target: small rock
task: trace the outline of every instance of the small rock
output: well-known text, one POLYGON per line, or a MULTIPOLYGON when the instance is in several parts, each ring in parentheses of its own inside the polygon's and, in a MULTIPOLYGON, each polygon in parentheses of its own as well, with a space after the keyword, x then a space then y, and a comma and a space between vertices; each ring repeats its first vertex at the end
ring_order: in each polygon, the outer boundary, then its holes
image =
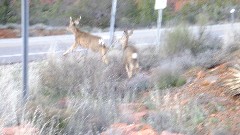
POLYGON ((148 115, 148 112, 146 111, 141 111, 143 112, 138 112, 133 114, 134 118, 134 123, 140 123, 142 120, 143 119, 148 115))
POLYGON ((67 98, 63 98, 59 100, 57 104, 58 107, 62 109, 65 108, 69 107, 68 106, 68 99, 67 98))
POLYGON ((3 128, 1 134, 4 135, 38 135, 39 133, 38 134, 39 130, 38 129, 33 127, 34 126, 28 125, 19 125, 21 126, 9 127, 3 128))
POLYGON ((197 79, 200 79, 205 77, 206 75, 206 73, 205 72, 201 70, 201 72, 200 70, 197 74, 197 79))
POLYGON ((209 76, 208 78, 207 76, 201 84, 204 86, 212 85, 213 84, 217 82, 218 78, 218 76, 209 76))
POLYGON ((143 118, 147 115, 147 109, 144 105, 140 104, 136 104, 132 103, 133 104, 122 104, 119 106, 120 116, 122 122, 125 122, 130 124, 131 123, 140 123, 143 118))
POLYGON ((166 131, 164 131, 160 134, 163 135, 185 135, 183 134, 177 133, 173 133, 166 131))
POLYGON ((113 135, 111 134, 120 135, 157 135, 157 132, 153 130, 153 129, 150 125, 144 124, 132 124, 128 125, 124 123, 116 123, 109 127, 111 128, 106 131, 100 134, 103 135, 113 135))

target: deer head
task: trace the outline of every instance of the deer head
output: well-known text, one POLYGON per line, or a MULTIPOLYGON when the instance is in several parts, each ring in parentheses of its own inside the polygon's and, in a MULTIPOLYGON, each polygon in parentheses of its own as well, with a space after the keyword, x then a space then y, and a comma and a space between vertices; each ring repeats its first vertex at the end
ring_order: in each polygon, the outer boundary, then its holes
POLYGON ((124 30, 123 35, 119 40, 119 41, 121 44, 123 49, 124 49, 128 46, 128 42, 129 38, 133 33, 133 30, 128 31, 130 30, 124 30))
POLYGON ((71 16, 70 18, 69 25, 67 29, 72 32, 74 33, 76 31, 76 27, 79 23, 81 19, 81 15, 78 19, 74 20, 73 20, 71 16))

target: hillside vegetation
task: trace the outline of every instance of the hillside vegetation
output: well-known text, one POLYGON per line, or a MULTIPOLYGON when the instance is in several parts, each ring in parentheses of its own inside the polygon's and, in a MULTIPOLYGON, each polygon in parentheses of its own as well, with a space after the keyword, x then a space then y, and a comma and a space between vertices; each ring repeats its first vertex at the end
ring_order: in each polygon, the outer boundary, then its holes
MULTIPOLYGON (((111 10, 111 0, 31 0, 30 5, 30 23, 31 25, 39 23, 42 23, 46 25, 59 26, 67 25, 69 16, 78 17, 80 14, 83 18, 81 24, 87 26, 104 28, 109 27, 110 14, 111 10)), ((190 1, 183 5, 181 9, 175 12, 175 4, 177 1, 173 0, 169 2, 168 7, 164 9, 163 16, 163 23, 166 25, 171 25, 176 24, 183 21, 192 24, 198 23, 199 18, 204 17, 205 21, 211 24, 216 23, 220 23, 224 22, 229 21, 230 17, 229 11, 234 8, 238 11, 239 7, 239 0, 224 0, 190 1)), ((117 12, 116 19, 116 27, 122 28, 129 27, 147 27, 156 25, 157 16, 157 12, 154 8, 155 0, 118 0, 117 12)), ((20 23, 20 16, 21 12, 20 7, 20 0, 2 0, 0 3, 0 24, 15 23, 20 23)), ((237 20, 239 17, 239 12, 236 12, 235 16, 237 20)))
POLYGON ((64 57, 60 54, 52 52, 45 60, 31 62, 29 65, 29 98, 25 107, 21 106, 22 97, 21 84, 21 64, 6 65, 0 66, 0 80, 1 84, 0 88, 1 92, 0 97, 1 102, 0 107, 0 130, 4 133, 12 132, 17 133, 36 135, 61 135, 65 134, 76 135, 131 135, 135 134, 150 135, 163 135, 169 132, 184 134, 198 135, 206 134, 217 135, 221 134, 226 135, 237 135, 240 131, 240 126, 239 73, 239 35, 235 34, 233 42, 225 44, 229 47, 223 48, 223 42, 218 38, 211 37, 204 29, 200 37, 196 37, 192 36, 191 32, 183 26, 179 27, 168 32, 166 42, 158 52, 154 46, 149 46, 146 48, 139 48, 139 59, 141 70, 137 75, 130 79, 127 76, 122 59, 122 52, 118 50, 111 50, 108 55, 111 62, 107 65, 102 62, 100 57, 94 53, 90 53, 86 56, 82 56, 80 52, 74 52, 64 57))

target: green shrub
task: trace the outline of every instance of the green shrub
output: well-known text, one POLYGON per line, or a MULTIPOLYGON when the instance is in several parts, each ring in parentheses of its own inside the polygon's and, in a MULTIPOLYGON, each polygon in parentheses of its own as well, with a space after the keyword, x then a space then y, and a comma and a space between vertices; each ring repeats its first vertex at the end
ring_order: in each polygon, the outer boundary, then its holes
POLYGON ((149 47, 140 49, 139 54, 140 55, 139 62, 141 66, 142 69, 147 71, 148 70, 155 67, 159 66, 159 64, 161 60, 162 57, 160 52, 159 54, 156 50, 157 48, 154 46, 147 46, 149 47))
POLYGON ((13 8, 14 10, 13 4, 12 6, 11 1, 7 0, 2 0, 4 1, 0 1, 0 24, 4 24, 9 23, 16 22, 17 16, 16 18, 16 13, 15 15, 13 8))
POLYGON ((160 67, 155 69, 151 72, 153 72, 151 77, 153 82, 158 89, 164 89, 172 87, 179 87, 185 84, 186 83, 186 79, 180 76, 178 72, 177 74, 177 69, 165 69, 160 67))
POLYGON ((194 56, 196 56, 201 53, 205 52, 208 50, 219 50, 222 46, 222 44, 219 39, 211 37, 206 31, 206 27, 202 26, 199 27, 199 29, 198 33, 192 33, 186 26, 180 25, 179 26, 175 28, 167 34, 166 38, 166 42, 164 47, 165 55, 168 56, 174 56, 179 55, 184 53, 189 52, 194 56))
POLYGON ((179 87, 185 84, 186 83, 186 79, 182 77, 179 77, 176 82, 175 86, 178 87, 179 87))
POLYGON ((184 52, 186 50, 191 50, 198 47, 197 45, 194 45, 194 38, 193 36, 187 28, 183 26, 178 26, 178 27, 174 29, 167 34, 166 40, 166 44, 164 48, 165 52, 167 56, 170 56, 184 52))
POLYGON ((159 77, 158 83, 157 86, 159 89, 163 89, 171 87, 179 87, 185 84, 186 82, 186 80, 185 79, 180 77, 181 76, 170 74, 172 73, 167 73, 159 77))

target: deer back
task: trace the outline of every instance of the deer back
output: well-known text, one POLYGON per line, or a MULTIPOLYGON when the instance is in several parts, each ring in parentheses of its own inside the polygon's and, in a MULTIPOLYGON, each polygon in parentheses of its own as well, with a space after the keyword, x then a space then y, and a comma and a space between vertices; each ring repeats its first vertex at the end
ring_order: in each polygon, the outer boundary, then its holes
POLYGON ((85 32, 80 32, 82 33, 78 32, 80 33, 76 36, 75 35, 75 40, 77 43, 78 44, 83 47, 86 48, 90 49, 95 52, 99 52, 101 50, 102 46, 106 46, 105 45, 98 42, 102 39, 100 37, 96 36, 90 34, 85 32))
POLYGON ((128 46, 124 49, 123 54, 123 59, 125 64, 131 63, 135 65, 138 61, 138 51, 136 47, 132 46, 128 46))

